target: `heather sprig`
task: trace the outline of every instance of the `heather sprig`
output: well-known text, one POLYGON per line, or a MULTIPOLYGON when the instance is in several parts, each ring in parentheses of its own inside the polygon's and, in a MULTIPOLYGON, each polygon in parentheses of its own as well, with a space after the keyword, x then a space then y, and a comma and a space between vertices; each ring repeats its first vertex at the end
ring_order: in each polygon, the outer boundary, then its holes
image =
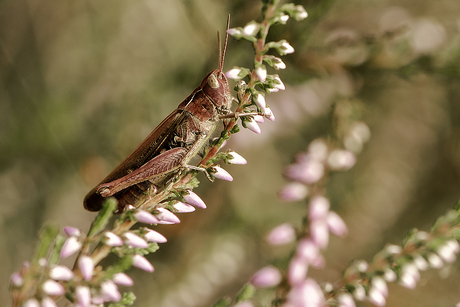
MULTIPOLYGON (((116 217, 117 201, 112 198, 108 198, 86 234, 73 226, 64 227, 66 237, 61 235, 56 227, 47 227, 42 231, 35 258, 30 262, 25 262, 19 272, 12 274, 10 286, 13 306, 42 307, 56 306, 56 301, 65 297, 75 306, 82 307, 112 303, 117 306, 131 305, 136 298, 132 292, 120 293, 117 285, 132 286, 134 281, 123 272, 132 267, 154 273, 154 267, 145 256, 159 249, 158 243, 168 242, 163 235, 148 227, 130 230, 138 222, 150 225, 181 223, 176 213, 194 212, 195 207, 205 209, 207 205, 191 190, 199 184, 196 178, 199 169, 205 168, 210 179, 233 180, 232 176, 216 162, 221 161, 230 164, 247 164, 246 159, 230 149, 223 153, 218 153, 232 134, 239 132, 236 118, 231 118, 224 121, 224 128, 219 138, 213 140, 203 150, 203 157, 196 168, 185 170, 168 182, 165 187, 153 187, 147 192, 145 201, 135 206, 126 206, 116 217), (118 262, 108 267, 101 267, 100 262, 111 253, 118 255, 118 262), (70 257, 77 254, 74 267, 71 269, 59 264, 61 259, 70 257)), ((235 112, 239 117, 243 126, 257 133, 262 133, 259 124, 266 118, 273 121, 275 117, 265 101, 265 94, 286 89, 278 74, 269 74, 267 66, 277 70, 286 68, 284 62, 278 57, 267 53, 274 49, 281 55, 291 54, 295 50, 286 40, 265 43, 270 26, 276 23, 285 24, 290 16, 299 21, 307 17, 304 7, 287 4, 278 7, 279 1, 264 2, 263 11, 264 20, 260 23, 250 21, 245 27, 229 29, 228 34, 238 38, 244 38, 254 44, 255 56, 253 69, 238 67, 227 72, 227 78, 240 80, 235 88, 238 102, 235 112), (241 116, 249 112, 252 116, 241 116)), ((251 296, 252 288, 248 285, 238 298, 243 301, 251 296)), ((272 278, 279 277, 275 270, 271 270, 272 278)), ((268 268, 259 279, 263 282, 264 274, 270 273, 268 268)))

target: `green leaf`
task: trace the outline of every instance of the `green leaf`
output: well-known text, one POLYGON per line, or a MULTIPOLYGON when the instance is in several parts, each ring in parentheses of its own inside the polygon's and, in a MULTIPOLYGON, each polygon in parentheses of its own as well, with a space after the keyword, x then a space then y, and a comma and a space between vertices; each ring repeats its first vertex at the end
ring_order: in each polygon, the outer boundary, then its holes
POLYGON ((242 302, 247 300, 253 297, 255 293, 256 290, 253 285, 249 284, 244 285, 243 287, 237 295, 236 298, 236 302, 242 302))
POLYGON ((92 222, 91 228, 88 234, 88 238, 99 233, 103 231, 105 228, 109 220, 112 216, 117 207, 117 201, 115 198, 111 197, 106 200, 103 204, 103 206, 101 210, 93 223, 92 222))
POLYGON ((54 245, 54 247, 50 257, 49 264, 51 265, 56 264, 59 262, 60 256, 60 252, 64 244, 66 239, 64 236, 60 235, 59 234, 56 238, 54 245))
POLYGON ((220 298, 213 306, 214 307, 225 307, 229 306, 231 302, 230 298, 226 297, 222 297, 224 298, 220 298))
POLYGON ((51 246, 55 240, 59 232, 59 227, 55 226, 47 226, 47 227, 41 230, 39 236, 40 240, 38 246, 37 244, 35 256, 32 261, 35 262, 42 258, 46 258, 49 252, 51 246))

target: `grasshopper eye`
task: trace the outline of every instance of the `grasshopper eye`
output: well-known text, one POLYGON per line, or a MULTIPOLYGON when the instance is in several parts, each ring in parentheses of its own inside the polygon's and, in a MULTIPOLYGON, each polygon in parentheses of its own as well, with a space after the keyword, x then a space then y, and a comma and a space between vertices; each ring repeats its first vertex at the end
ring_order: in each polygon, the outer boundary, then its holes
POLYGON ((207 82, 210 87, 216 89, 214 88, 219 88, 220 86, 220 85, 215 75, 213 74, 209 75, 209 76, 207 80, 207 82))

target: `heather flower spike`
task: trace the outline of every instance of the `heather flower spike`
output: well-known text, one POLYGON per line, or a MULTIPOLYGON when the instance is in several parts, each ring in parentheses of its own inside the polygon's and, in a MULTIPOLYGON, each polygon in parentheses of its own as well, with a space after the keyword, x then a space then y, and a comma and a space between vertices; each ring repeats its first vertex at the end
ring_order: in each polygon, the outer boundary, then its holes
POLYGON ((199 208, 206 209, 206 205, 203 201, 197 194, 190 190, 186 190, 187 194, 184 194, 183 197, 186 203, 187 203, 194 206, 199 208))

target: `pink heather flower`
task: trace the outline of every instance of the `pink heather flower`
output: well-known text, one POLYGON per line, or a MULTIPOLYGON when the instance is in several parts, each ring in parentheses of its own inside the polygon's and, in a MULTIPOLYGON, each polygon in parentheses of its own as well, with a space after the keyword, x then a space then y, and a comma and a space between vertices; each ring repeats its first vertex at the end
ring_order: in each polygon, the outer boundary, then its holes
POLYGON ((385 270, 384 275, 385 276, 383 276, 385 280, 389 282, 393 282, 396 281, 397 277, 396 273, 392 270, 388 268, 388 269, 385 270))
POLYGON ((167 241, 167 239, 161 234, 156 231, 150 229, 146 229, 147 233, 143 235, 149 242, 162 243, 168 242, 167 241))
POLYGON ((421 270, 421 271, 429 269, 428 268, 428 262, 423 257, 419 255, 415 255, 413 258, 414 264, 416 265, 417 269, 421 270))
POLYGON ((324 221, 313 221, 310 223, 310 227, 311 237, 314 243, 321 249, 323 249, 327 247, 329 239, 329 233, 327 223, 324 221))
POLYGON ((277 82, 273 85, 275 89, 281 90, 285 90, 285 86, 284 84, 278 76, 277 75, 273 78, 275 79, 273 80, 277 82))
POLYGON ((117 284, 125 286, 131 286, 133 285, 133 281, 129 276, 124 273, 117 273, 113 275, 112 280, 117 284))
POLYGON ((460 245, 457 240, 453 239, 448 241, 447 242, 446 244, 452 249, 454 253, 459 253, 460 251, 460 245))
POLYGON ((303 282, 304 281, 308 271, 308 264, 306 260, 300 257, 296 256, 291 261, 289 265, 288 273, 287 274, 289 283, 294 286, 299 284, 303 282))
POLYGON ((23 285, 23 279, 19 273, 15 272, 11 275, 10 280, 10 281, 14 286, 19 287, 23 285))
POLYGON ((278 196, 281 200, 286 201, 298 201, 306 198, 308 194, 308 188, 303 184, 296 182, 292 182, 283 187, 278 193, 278 196))
POLYGON ((156 215, 159 220, 159 224, 175 224, 180 223, 180 219, 174 214, 170 211, 164 208, 156 208, 157 212, 158 211, 160 212, 156 215))
POLYGON ((316 182, 320 180, 324 174, 324 165, 320 161, 311 158, 307 158, 301 163, 292 164, 287 166, 284 171, 285 176, 290 179, 302 182, 306 184, 311 184, 316 182))
POLYGON ((131 246, 141 248, 146 248, 149 246, 147 242, 144 239, 137 235, 131 232, 127 232, 123 234, 123 235, 126 240, 126 243, 131 246))
POLYGON ((297 250, 297 256, 304 260, 311 264, 314 263, 319 256, 320 255, 318 247, 311 239, 303 239, 299 242, 297 250))
POLYGON ((65 242, 60 252, 60 254, 62 258, 66 258, 78 251, 81 247, 82 245, 80 241, 78 241, 77 237, 71 236, 73 237, 69 237, 65 242))
POLYGON ((406 263, 402 268, 402 273, 400 279, 400 284, 405 287, 410 289, 414 289, 416 285, 416 284, 420 278, 420 275, 418 270, 415 265, 410 263, 406 263))
POLYGON ((78 304, 79 307, 90 307, 91 301, 91 295, 89 287, 85 286, 77 286, 75 292, 76 290, 76 296, 78 304))
POLYGON ((153 266, 146 258, 140 255, 137 254, 132 257, 133 266, 140 269, 148 272, 152 272, 154 271, 154 267, 153 266))
POLYGON ((257 134, 260 134, 261 132, 261 130, 257 123, 256 123, 254 119, 252 119, 248 121, 245 121, 245 124, 246 128, 257 134))
POLYGON ((396 255, 401 253, 402 252, 402 248, 400 246, 392 244, 390 244, 385 247, 386 252, 388 252, 390 254, 396 255))
POLYGON ((321 139, 316 139, 310 143, 308 147, 308 154, 305 154, 304 157, 300 156, 298 156, 298 159, 302 161, 305 157, 308 162, 309 157, 310 158, 319 161, 325 161, 328 155, 328 147, 325 141, 321 139))
POLYGON ((386 304, 386 299, 384 295, 379 291, 375 288, 371 288, 369 291, 369 298, 370 302, 377 306, 385 306, 386 304))
POLYGON ((226 72, 225 74, 227 78, 236 80, 240 79, 239 75, 241 71, 241 69, 236 67, 226 72))
POLYGON ((438 255, 434 253, 430 253, 427 258, 428 261, 431 267, 440 269, 444 264, 442 260, 438 255))
POLYGON ((374 288, 380 292, 381 292, 384 297, 387 297, 388 295, 388 289, 387 285, 385 281, 382 277, 376 276, 373 279, 372 277, 371 284, 372 288, 374 288))
POLYGON ((40 305, 38 301, 34 298, 27 300, 24 304, 23 306, 26 307, 40 307, 40 305))
POLYGON ((193 212, 196 210, 195 207, 192 206, 188 204, 178 201, 172 207, 179 213, 186 213, 193 212))
POLYGON ((437 248, 437 253, 445 262, 449 263, 453 263, 456 259, 456 254, 454 250, 449 244, 443 244, 437 248))
POLYGON ((356 307, 355 303, 351 294, 347 293, 342 293, 338 295, 338 297, 339 307, 356 307))
POLYGON ((94 268, 94 264, 92 258, 86 255, 81 255, 78 261, 78 266, 84 280, 89 281, 92 279, 94 268))
POLYGON ((213 170, 217 171, 214 173, 213 174, 215 178, 226 181, 233 181, 233 177, 224 169, 218 166, 214 166, 213 169, 213 170))
POLYGON ((228 161, 231 164, 235 164, 242 165, 247 164, 247 162, 242 156, 237 153, 233 151, 229 151, 228 154, 233 158, 228 161))
POLYGON ((295 306, 323 307, 325 302, 324 294, 319 286, 316 281, 311 278, 307 278, 306 280, 299 284, 293 287, 287 296, 287 302, 295 306))
POLYGON ((261 110, 265 110, 266 106, 266 102, 264 96, 261 94, 259 93, 255 95, 255 97, 254 101, 256 104, 261 110))
POLYGON ((74 276, 73 272, 68 267, 60 265, 53 266, 50 270, 49 276, 53 279, 56 280, 60 280, 67 281, 73 278, 74 276))
POLYGON ((267 75, 267 71, 265 67, 263 66, 258 66, 255 70, 256 74, 258 78, 261 82, 265 82, 267 75))
POLYGON ((295 52, 294 48, 286 41, 283 41, 282 45, 281 43, 281 55, 283 55, 290 54, 295 52))
POLYGON ((342 219, 337 213, 330 211, 327 216, 327 224, 329 228, 330 231, 334 234, 341 237, 346 236, 348 232, 348 229, 345 223, 342 219))
POLYGON ((356 284, 354 285, 355 289, 353 293, 353 294, 355 298, 356 299, 360 301, 364 300, 366 297, 366 292, 364 288, 361 284, 356 284))
POLYGON ((265 118, 263 116, 259 115, 254 115, 256 116, 253 116, 254 121, 259 124, 259 123, 263 123, 265 122, 265 118))
POLYGON ((116 284, 113 281, 109 280, 105 280, 105 281, 101 283, 101 294, 105 302, 110 301, 116 302, 120 301, 122 296, 121 295, 116 284))
POLYGON ((69 226, 65 226, 67 227, 64 227, 64 231, 69 237, 73 236, 78 237, 81 235, 81 231, 77 228, 69 226))
POLYGON ((266 288, 273 287, 277 285, 278 285, 281 280, 282 277, 280 272, 277 268, 270 266, 268 266, 263 268, 258 271, 251 277, 250 281, 252 285, 258 288, 266 288))
POLYGON ((237 35, 241 35, 241 31, 240 30, 235 28, 230 28, 232 29, 228 29, 226 32, 231 36, 237 35))
POLYGON ((144 210, 139 210, 132 216, 138 221, 147 224, 156 224, 159 222, 157 218, 155 216, 148 212, 144 210))
POLYGON ((328 163, 332 170, 347 170, 354 166, 356 162, 356 156, 351 152, 346 150, 342 150, 336 149, 331 152, 328 158, 328 163))
MULTIPOLYGON (((91 303, 94 305, 100 305, 104 304, 104 298, 100 296, 93 296, 91 299, 91 303)), ((76 306, 78 307, 78 305, 76 306)))
POLYGON ((273 113, 269 107, 266 107, 264 110, 264 116, 271 121, 275 121, 275 117, 273 113))
POLYGON ((118 236, 111 232, 108 231, 104 233, 105 239, 106 237, 105 243, 106 245, 114 247, 117 246, 122 246, 124 243, 122 239, 118 236))
POLYGON ((289 243, 295 240, 295 238, 296 234, 294 229, 291 224, 287 223, 283 223, 273 229, 267 234, 266 239, 267 242, 272 245, 281 245, 289 243))
POLYGON ((41 302, 42 305, 40 306, 45 307, 57 307, 56 303, 49 297, 44 297, 41 302))
POLYGON ((249 301, 246 301, 238 303, 237 304, 232 307, 254 307, 254 305, 249 301))
MULTIPOLYGON (((273 64, 275 69, 279 70, 280 69, 284 69, 286 68, 286 64, 279 58, 275 57, 274 59, 274 63, 273 64)), ((287 14, 286 16, 288 16, 287 14)))
POLYGON ((59 283, 53 280, 48 280, 44 282, 42 286, 43 291, 48 295, 55 296, 61 295, 65 293, 65 290, 63 286, 59 283))
POLYGON ((260 27, 257 23, 253 22, 249 22, 243 29, 243 34, 246 36, 251 36, 255 35, 258 31, 260 27))
POLYGON ((311 199, 309 207, 309 219, 310 221, 321 220, 325 220, 328 214, 330 206, 329 200, 326 198, 322 196, 315 196, 315 197, 311 199))
POLYGON ((201 209, 206 209, 206 205, 203 201, 197 194, 190 190, 186 190, 188 194, 183 195, 185 202, 196 207, 203 208, 201 209))

